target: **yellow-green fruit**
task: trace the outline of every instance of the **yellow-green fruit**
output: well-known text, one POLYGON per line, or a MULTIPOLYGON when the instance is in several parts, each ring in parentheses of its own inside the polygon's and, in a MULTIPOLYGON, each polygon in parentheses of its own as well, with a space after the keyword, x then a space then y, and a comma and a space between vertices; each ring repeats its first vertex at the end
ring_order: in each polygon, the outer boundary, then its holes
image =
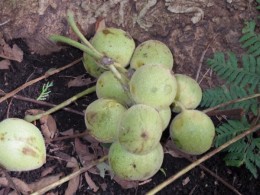
POLYGON ((97 65, 97 63, 94 58, 89 55, 88 54, 84 52, 83 55, 83 59, 82 61, 85 68, 88 73, 89 74, 94 77, 97 78, 105 71, 106 71, 106 70, 97 65))
POLYGON ((21 119, 15 118, 4 119, 0 124, 0 165, 4 167, 10 171, 27 171, 39 168, 46 162, 46 150, 43 136, 38 128, 32 124, 21 119))
POLYGON ((144 65, 137 69, 132 76, 130 82, 129 81, 130 92, 134 101, 140 104, 145 104, 159 109, 167 107, 172 103, 176 95, 177 91, 177 83, 175 77, 172 75, 170 70, 165 68, 161 65, 144 65))
MULTIPOLYGON (((202 92, 201 88, 197 82, 189 76, 181 74, 175 74, 175 77, 177 81, 177 86, 178 86, 177 90, 177 94, 175 100, 175 101, 179 102, 187 109, 194 109, 200 104, 202 97, 202 92)), ((182 110, 181 109, 178 105, 173 108, 174 113, 175 112, 179 112, 182 110)))
POLYGON ((118 142, 114 142, 111 146, 109 150, 108 161, 109 159, 109 164, 111 168, 115 175, 122 179, 127 180, 131 180, 131 181, 135 180, 140 181, 148 179, 157 173, 160 168, 162 164, 164 155, 163 150, 163 149, 160 143, 158 143, 157 147, 152 150, 148 153, 143 155, 141 155, 130 153, 123 148, 118 142))
POLYGON ((200 111, 196 110, 185 110, 178 114, 173 120, 170 125, 170 134, 173 142, 177 148, 186 153, 194 155, 198 155, 203 153, 210 149, 211 145, 212 145, 215 134, 215 128, 213 123, 211 119, 204 113, 200 111))
POLYGON ((85 113, 85 122, 87 129, 92 136, 97 140, 104 143, 111 143, 116 140, 117 140, 118 128, 119 121, 120 121, 123 114, 126 110, 126 108, 116 101, 111 99, 97 99, 89 105, 88 106, 85 113))
POLYGON ((171 111, 170 107, 165 107, 167 108, 163 108, 158 111, 163 123, 163 130, 165 130, 169 124, 171 117, 171 111))
POLYGON ((130 105, 132 101, 131 100, 129 96, 127 94, 122 85, 117 78, 116 79, 114 75, 111 71, 107 71, 103 73, 102 73, 98 79, 96 85, 96 93, 99 99, 100 98, 107 98, 114 99, 123 105, 128 106, 126 105, 130 105))
POLYGON ((121 29, 115 28, 109 27, 111 28, 104 28, 104 29, 97 32, 91 40, 91 45, 92 43, 93 47, 106 56, 111 58, 120 64, 124 67, 126 67, 129 63, 135 48, 135 43, 132 37, 126 32, 121 29))
POLYGON ((173 67, 174 59, 173 61, 173 56, 169 48, 163 43, 159 41, 155 40, 149 40, 140 44, 135 50, 132 58, 131 59, 130 64, 131 68, 136 69, 144 65, 149 65, 160 64, 167 68, 171 70, 173 67))
POLYGON ((140 104, 136 104, 128 109, 123 115, 120 122, 118 130, 118 139, 120 144, 128 151, 132 153, 140 154, 144 154, 149 152, 157 146, 160 140, 162 133, 163 127, 162 120, 157 110, 152 107, 145 105, 140 104))

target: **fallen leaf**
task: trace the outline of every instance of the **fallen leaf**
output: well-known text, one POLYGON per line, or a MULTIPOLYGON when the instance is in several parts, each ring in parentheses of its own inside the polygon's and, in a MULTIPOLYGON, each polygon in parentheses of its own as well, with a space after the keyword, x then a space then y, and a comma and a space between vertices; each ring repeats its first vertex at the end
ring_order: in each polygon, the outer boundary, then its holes
POLYGON ((49 174, 53 172, 56 167, 57 166, 52 166, 45 168, 41 173, 41 177, 44 177, 49 174))
MULTIPOLYGON (((65 192, 65 195, 69 195, 76 194, 77 188, 78 190, 80 180, 80 176, 77 176, 71 179, 70 180, 68 184, 68 186, 65 192)), ((67 167, 73 168, 73 172, 75 172, 79 170, 79 166, 77 161, 73 156, 70 163, 69 161, 67 164, 67 167)))
MULTIPOLYGON (((57 133, 58 130, 57 127, 55 119, 50 115, 46 115, 42 117, 41 117, 39 121, 40 121, 41 126, 41 130, 43 134, 46 139, 53 139, 57 133)), ((25 114, 35 115, 43 113, 45 111, 34 109, 30 109, 25 112, 25 114)))
POLYGON ((88 85, 94 82, 89 78, 85 79, 84 76, 86 75, 81 75, 74 78, 74 79, 69 81, 67 85, 69 87, 67 88, 74 87, 79 87, 88 85))
POLYGON ((1 38, 0 47, 0 57, 2 57, 2 58, 16 61, 21 62, 23 59, 23 52, 15 43, 12 48, 2 39, 1 38))
POLYGON ((81 163, 83 164, 81 165, 86 165, 90 163, 88 162, 91 162, 97 158, 94 154, 90 152, 88 147, 81 142, 80 139, 76 138, 75 139, 75 150, 79 158, 81 163))
POLYGON ((1 60, 0 63, 0 70, 5 70, 9 69, 9 67, 11 64, 9 60, 1 60))
MULTIPOLYGON (((18 190, 22 193, 24 194, 28 194, 32 192, 33 190, 28 184, 21 180, 17 178, 11 177, 13 178, 11 178, 13 182, 16 186, 17 190, 18 190)), ((11 186, 8 181, 5 177, 1 177, 0 180, 0 186, 5 186, 9 187, 11 186)))
POLYGON ((107 185, 104 181, 104 183, 101 183, 100 186, 104 192, 105 190, 106 192, 107 186, 107 185))
POLYGON ((102 30, 106 28, 105 19, 104 18, 100 18, 99 20, 98 18, 95 24, 95 28, 96 32, 102 31, 102 30))
POLYGON ((99 189, 99 188, 93 181, 89 175, 88 172, 85 172, 84 177, 85 175, 85 179, 88 184, 90 188, 90 190, 91 188, 93 192, 97 192, 99 189))
POLYGON ((190 181, 189 177, 186 177, 182 182, 183 187, 184 186, 187 185, 190 181))
POLYGON ((46 177, 44 177, 37 181, 30 184, 28 184, 30 188, 34 191, 36 191, 42 189, 42 188, 47 186, 57 181, 65 174, 62 173, 60 173, 58 174, 46 177))
POLYGON ((172 157, 179 158, 185 158, 185 157, 189 159, 192 157, 192 156, 181 151, 177 149, 177 148, 172 141, 172 140, 169 139, 166 143, 164 149, 165 147, 165 153, 167 153, 171 155, 172 157))
POLYGON ((64 136, 69 136, 74 135, 74 129, 70 128, 72 129, 65 130, 67 131, 60 132, 58 133, 64 136))
POLYGON ((120 179, 119 177, 115 176, 113 179, 124 189, 126 189, 135 188, 139 185, 137 181, 131 181, 120 179))

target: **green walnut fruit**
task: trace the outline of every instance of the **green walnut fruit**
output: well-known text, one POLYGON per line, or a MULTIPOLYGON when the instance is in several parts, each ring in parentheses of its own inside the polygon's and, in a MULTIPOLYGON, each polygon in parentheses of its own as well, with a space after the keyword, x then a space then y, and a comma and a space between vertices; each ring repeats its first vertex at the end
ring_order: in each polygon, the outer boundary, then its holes
POLYGON ((130 92, 134 101, 140 104, 145 104, 159 109, 167 107, 171 104, 175 98, 177 91, 177 83, 175 77, 172 75, 170 70, 165 68, 161 65, 144 65, 137 69, 132 76, 129 83, 130 92))
POLYGON ((32 124, 21 119, 15 118, 9 118, 0 122, 0 165, 10 171, 27 171, 36 169, 42 166, 46 161, 46 150, 43 136, 38 128, 32 124))
POLYGON ((96 85, 96 93, 98 98, 105 98, 114 99, 123 105, 128 106, 126 105, 131 105, 132 101, 129 96, 126 92, 122 85, 119 81, 114 75, 111 71, 107 71, 103 73, 102 73, 98 79, 96 85))
POLYGON ((124 67, 126 67, 129 63, 135 48, 135 43, 132 37, 126 32, 121 29, 109 27, 107 28, 102 29, 104 30, 97 31, 93 38, 91 39, 91 43, 96 50, 97 50, 108 57, 112 58, 114 60, 120 64, 124 67))
POLYGON ((171 111, 170 107, 165 107, 167 108, 163 108, 159 110, 158 111, 163 123, 163 131, 166 129, 169 124, 169 123, 171 119, 171 111))
POLYGON ((126 108, 122 105, 116 101, 112 99, 97 99, 89 105, 88 106, 85 112, 85 122, 87 129, 92 136, 97 140, 103 143, 111 143, 117 139, 118 129, 118 125, 124 112, 126 111, 126 108))
POLYGON ((144 154, 149 152, 157 146, 160 140, 162 133, 163 127, 162 120, 157 110, 152 107, 145 105, 140 104, 136 104, 128 109, 123 115, 119 124, 118 133, 118 139, 120 144, 128 151, 132 153, 140 154, 144 154))
POLYGON ((199 155, 205 152, 210 149, 211 145, 212 145, 215 134, 215 128, 213 123, 211 119, 204 113, 200 111, 196 110, 185 110, 178 114, 173 120, 170 125, 170 132, 171 138, 176 147, 182 151, 189 154, 195 155, 199 155))
POLYGON ((89 74, 94 77, 97 78, 105 71, 106 71, 105 69, 100 66, 99 67, 95 59, 88 54, 84 52, 83 55, 83 60, 82 60, 84 67, 88 73, 89 74))
POLYGON ((156 64, 160 64, 167 68, 171 70, 173 67, 174 59, 173 61, 173 56, 169 48, 163 43, 159 41, 155 40, 149 40, 140 44, 135 50, 132 58, 131 59, 130 64, 131 68, 136 69, 144 65, 148 65, 148 64, 152 65, 156 64))
MULTIPOLYGON (((181 74, 175 74, 175 77, 177 81, 178 91, 177 89, 177 94, 175 100, 176 101, 182 104, 182 107, 183 105, 185 109, 194 109, 200 104, 202 97, 202 92, 201 88, 197 82, 189 76, 181 74)), ((181 110, 181 108, 176 105, 173 110, 175 112, 180 112, 181 110)))
POLYGON ((114 142, 110 147, 108 156, 109 164, 114 174, 120 178, 126 180, 131 180, 131 181, 135 180, 140 181, 146 180, 150 178, 157 173, 160 168, 162 164, 164 155, 162 145, 158 143, 157 147, 152 150, 148 153, 143 155, 141 155, 130 153, 123 148, 118 142, 114 142))

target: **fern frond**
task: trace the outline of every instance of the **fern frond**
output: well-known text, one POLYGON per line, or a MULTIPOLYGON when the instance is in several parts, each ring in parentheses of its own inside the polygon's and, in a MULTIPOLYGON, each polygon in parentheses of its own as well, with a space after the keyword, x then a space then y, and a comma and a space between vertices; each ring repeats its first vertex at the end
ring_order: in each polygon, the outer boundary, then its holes
MULTIPOLYGON (((260 83, 260 59, 256 59, 254 56, 250 55, 243 55, 242 58, 243 67, 238 67, 238 61, 234 53, 230 52, 228 53, 228 57, 226 61, 224 53, 220 52, 216 52, 214 55, 213 59, 209 59, 208 61, 208 65, 213 69, 220 78, 227 81, 227 83, 236 85, 242 88, 249 84, 253 91, 255 88, 259 87, 260 83)), ((260 48, 259 46, 259 50, 260 52, 260 48)))
MULTIPOLYGON (((244 122, 236 120, 229 120, 225 123, 216 128, 216 133, 217 135, 215 141, 215 146, 218 147, 231 139, 242 132, 243 132, 249 128, 249 123, 248 125, 247 121, 244 122)), ((242 145, 244 145, 243 143, 241 144, 240 141, 238 142, 231 145, 235 148, 231 150, 233 150, 238 152, 240 151, 242 151, 237 148, 236 144, 239 143, 242 145)), ((241 142, 245 142, 244 141, 243 138, 241 142)), ((228 151, 230 148, 229 146, 228 151)))
MULTIPOLYGON (((228 85, 230 86, 222 85, 224 86, 208 89, 204 91, 203 90, 203 95, 202 100, 200 104, 203 107, 209 107, 209 108, 228 101, 240 98, 246 97, 250 95, 254 94, 254 91, 247 89, 242 88, 235 85, 228 85)), ((259 104, 256 98, 244 101, 235 103, 221 109, 226 109, 243 108, 246 112, 251 111, 256 115, 257 115, 259 104)))
POLYGON ((250 54, 255 57, 260 55, 260 37, 257 33, 256 35, 255 29, 256 25, 255 21, 248 21, 250 22, 246 22, 246 24, 242 31, 243 35, 239 40, 242 45, 242 48, 246 48, 248 50, 248 54, 250 54))

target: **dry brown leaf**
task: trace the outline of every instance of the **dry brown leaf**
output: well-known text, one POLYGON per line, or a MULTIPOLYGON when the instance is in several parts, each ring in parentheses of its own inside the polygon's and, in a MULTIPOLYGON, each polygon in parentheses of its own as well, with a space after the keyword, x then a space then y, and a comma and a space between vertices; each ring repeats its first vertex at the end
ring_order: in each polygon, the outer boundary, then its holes
POLYGON ((95 31, 97 32, 101 31, 106 28, 105 19, 103 18, 99 18, 101 19, 98 19, 95 25, 95 31))
MULTIPOLYGON (((78 190, 80 180, 80 176, 77 176, 73 178, 69 181, 68 186, 65 192, 65 195, 69 195, 76 194, 77 188, 78 190)), ((73 172, 77 171, 79 170, 79 166, 77 160, 73 157, 72 157, 70 162, 67 163, 67 167, 71 167, 73 168, 73 172)))
POLYGON ((107 190, 107 183, 103 182, 105 183, 101 183, 100 186, 104 192, 105 191, 107 190))
POLYGON ((23 59, 23 52, 15 43, 12 48, 2 39, 0 45, 0 55, 2 58, 16 61, 21 62, 23 59))
POLYGON ((41 177, 44 177, 49 174, 53 172, 56 167, 55 164, 54 166, 48 167, 44 169, 41 173, 41 177))
POLYGON ((89 164, 89 162, 90 162, 97 158, 94 154, 90 153, 89 149, 86 145, 82 144, 82 142, 77 138, 75 138, 75 150, 79 157, 80 161, 83 165, 89 164))
POLYGON ((183 187, 184 186, 188 184, 190 181, 189 177, 185 178, 182 182, 183 187))
MULTIPOLYGON (((13 178, 11 178, 13 182, 16 186, 17 190, 18 190, 22 193, 24 194, 28 194, 32 192, 33 190, 28 184, 21 180, 17 178, 11 177, 13 178)), ((0 186, 9 186, 9 187, 11 186, 8 181, 5 177, 1 177, 0 180, 0 186)))
POLYGON ((92 83, 93 81, 92 82, 90 78, 85 79, 84 76, 85 75, 81 75, 74 78, 74 79, 69 81, 67 85, 69 87, 67 88, 74 87, 79 87, 88 85, 92 83))
POLYGON ((9 69, 9 67, 11 64, 9 60, 1 60, 0 63, 0 70, 5 70, 9 69))
POLYGON ((29 185, 30 188, 34 191, 36 191, 42 189, 42 188, 47 186, 57 181, 64 175, 63 173, 59 173, 59 174, 46 177, 44 177, 37 181, 30 184, 29 185))
POLYGON ((72 129, 65 130, 67 131, 59 132, 59 134, 65 136, 69 136, 74 135, 74 129, 70 128, 72 129))
POLYGON ((120 177, 115 176, 113 179, 124 189, 136 188, 139 184, 138 185, 138 181, 129 181, 118 178, 120 177))
MULTIPOLYGON (((46 139, 50 139, 54 138, 57 133, 57 127, 55 119, 50 115, 46 115, 46 116, 41 117, 39 121, 40 121, 41 126, 41 130, 43 134, 46 139)), ((26 114, 35 115, 39 114, 44 112, 45 111, 35 109, 31 109, 26 111, 26 114)))
POLYGON ((99 189, 99 188, 93 181, 89 175, 88 172, 85 172, 84 177, 85 175, 85 179, 88 184, 90 188, 90 190, 91 188, 93 192, 97 192, 99 189))

